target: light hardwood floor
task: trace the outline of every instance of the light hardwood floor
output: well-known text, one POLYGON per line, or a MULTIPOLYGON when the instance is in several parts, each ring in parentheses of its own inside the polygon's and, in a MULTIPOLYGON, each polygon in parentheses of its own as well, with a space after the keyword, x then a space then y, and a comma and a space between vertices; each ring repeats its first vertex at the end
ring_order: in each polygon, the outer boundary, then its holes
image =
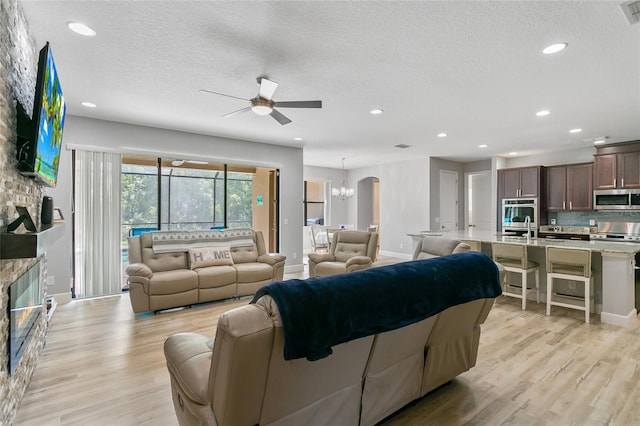
MULTIPOLYGON (((584 324, 581 312, 554 307, 551 317, 545 317, 543 304, 530 303, 523 313, 517 299, 499 297, 483 327, 477 365, 448 384, 417 401, 383 422, 387 425, 494 425, 503 424, 526 425, 640 425, 640 326, 625 329, 599 323, 599 316, 594 315, 591 324, 584 324)), ((169 378, 162 349, 163 341, 172 334, 187 331, 214 335, 218 316, 227 310, 248 303, 248 298, 158 314, 133 315, 127 293, 120 296, 73 302, 57 308, 47 338, 47 343, 15 421, 15 425, 177 425, 170 394, 169 378)))

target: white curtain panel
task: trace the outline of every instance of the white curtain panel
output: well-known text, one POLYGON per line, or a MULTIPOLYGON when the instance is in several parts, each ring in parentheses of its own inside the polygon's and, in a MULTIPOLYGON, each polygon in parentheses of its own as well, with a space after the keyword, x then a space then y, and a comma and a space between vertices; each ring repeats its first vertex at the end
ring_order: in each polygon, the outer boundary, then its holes
POLYGON ((102 296, 121 293, 121 203, 120 198, 121 154, 75 150, 75 199, 74 203, 75 213, 75 279, 76 297, 83 298, 102 296))

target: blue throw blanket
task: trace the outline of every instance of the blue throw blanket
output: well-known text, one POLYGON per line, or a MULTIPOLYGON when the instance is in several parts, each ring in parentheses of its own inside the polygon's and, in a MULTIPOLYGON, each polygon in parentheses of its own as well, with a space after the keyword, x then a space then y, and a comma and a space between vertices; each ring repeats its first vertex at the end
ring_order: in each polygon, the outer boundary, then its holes
POLYGON ((284 338, 284 358, 288 360, 305 357, 311 361, 323 358, 332 353, 332 346, 362 337, 399 328, 419 321, 434 315, 452 306, 483 298, 494 298, 501 294, 498 269, 494 262, 484 254, 475 251, 430 259, 406 262, 351 273, 318 278, 296 279, 271 283, 259 289, 251 303, 266 294, 271 295, 277 305, 282 319, 284 338))

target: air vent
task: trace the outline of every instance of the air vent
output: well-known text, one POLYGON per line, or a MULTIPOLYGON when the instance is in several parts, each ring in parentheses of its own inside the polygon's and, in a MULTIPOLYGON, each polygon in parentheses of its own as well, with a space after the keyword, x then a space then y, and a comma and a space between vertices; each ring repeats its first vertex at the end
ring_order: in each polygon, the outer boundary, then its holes
POLYGON ((620 7, 630 24, 637 24, 640 20, 640 0, 631 0, 633 1, 628 1, 621 4, 620 3, 620 7))
POLYGON ((411 145, 403 144, 399 144, 394 146, 397 148, 404 149, 411 147, 411 145))

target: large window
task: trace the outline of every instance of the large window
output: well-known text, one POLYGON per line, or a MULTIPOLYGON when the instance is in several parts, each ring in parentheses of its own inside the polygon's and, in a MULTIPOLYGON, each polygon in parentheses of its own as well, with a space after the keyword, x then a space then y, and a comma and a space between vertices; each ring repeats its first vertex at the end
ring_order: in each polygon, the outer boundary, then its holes
POLYGON ((324 182, 310 181, 304 181, 304 224, 308 226, 311 225, 325 225, 325 187, 324 182))
POLYGON ((158 219, 158 191, 157 166, 125 164, 122 164, 121 173, 121 238, 123 245, 126 245, 126 239, 131 229, 153 228, 157 227, 158 219))
POLYGON ((219 228, 252 228, 252 182, 254 174, 250 168, 244 168, 240 171, 234 171, 232 166, 159 160, 141 157, 124 156, 122 170, 122 238, 124 243, 131 232, 159 227, 166 230, 189 230, 219 228), (158 182, 158 164, 161 164, 160 171, 160 186, 158 182), (160 187, 160 199, 157 198, 160 187))

